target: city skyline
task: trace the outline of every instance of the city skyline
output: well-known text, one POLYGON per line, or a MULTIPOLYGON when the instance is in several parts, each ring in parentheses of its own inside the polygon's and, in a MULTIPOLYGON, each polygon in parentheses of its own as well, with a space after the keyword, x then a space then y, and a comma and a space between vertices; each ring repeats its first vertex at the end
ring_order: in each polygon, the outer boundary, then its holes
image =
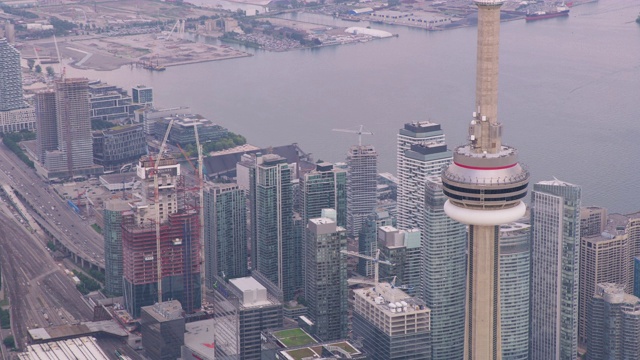
MULTIPOLYGON (((3 151, 0 167, 5 199, 16 218, 0 217, 6 232, 31 231, 20 244, 2 243, 3 288, 11 300, 12 329, 20 349, 30 342, 26 328, 58 326, 66 320, 90 321, 84 301, 98 304, 94 319, 112 317, 126 331, 136 321, 125 317, 156 301, 179 300, 186 319, 217 314, 212 327, 180 324, 186 335, 172 335, 170 351, 175 352, 182 337, 186 350, 200 357, 207 346, 193 347, 195 338, 224 323, 210 344, 219 356, 256 356, 265 351, 282 356, 277 347, 290 347, 266 330, 291 326, 294 322, 314 341, 347 339, 354 344, 305 348, 322 356, 352 351, 383 360, 406 357, 432 359, 573 359, 577 356, 634 357, 636 342, 620 343, 638 333, 637 311, 640 270, 640 213, 621 215, 612 207, 582 206, 587 192, 581 185, 585 173, 575 171, 566 182, 547 175, 582 147, 565 138, 566 152, 548 158, 549 167, 536 166, 537 177, 554 180, 535 181, 520 163, 516 149, 503 143, 502 124, 498 119, 497 67, 501 0, 478 0, 477 101, 467 133, 436 108, 464 105, 468 91, 445 101, 431 93, 423 94, 430 116, 407 117, 405 112, 376 114, 393 127, 370 145, 345 146, 318 133, 317 123, 300 111, 305 133, 316 133, 324 142, 323 151, 305 152, 297 144, 275 148, 235 143, 236 135, 212 121, 225 134, 223 140, 205 140, 205 159, 216 149, 216 162, 196 158, 190 120, 201 123, 204 117, 187 115, 181 129, 167 133, 169 144, 159 157, 184 155, 183 169, 167 177, 166 157, 161 162, 159 185, 151 185, 152 171, 137 169, 144 182, 129 181, 130 160, 109 159, 113 173, 98 177, 100 139, 114 140, 115 156, 149 147, 138 165, 149 169, 169 119, 147 124, 146 115, 163 91, 162 81, 180 66, 158 74, 154 83, 132 87, 132 97, 121 92, 123 104, 136 96, 143 107, 120 119, 106 119, 120 127, 93 133, 93 154, 82 146, 87 123, 73 118, 84 113, 81 89, 62 89, 61 81, 89 81, 89 89, 111 89, 115 86, 66 75, 52 83, 58 92, 34 91, 31 110, 39 130, 34 141, 26 142, 33 132, 6 136, 7 144, 26 163, 35 160, 36 173, 16 161, 16 157, 3 151), (349 300, 360 307, 350 318, 342 312, 347 279, 372 284, 349 300), (380 317, 395 325, 415 319, 416 334, 401 337, 379 325, 380 317), (448 151, 440 123, 447 127, 446 133, 468 134, 467 144, 448 151), (227 197, 197 196, 195 191, 203 185, 228 189, 227 197), (397 178, 378 167, 378 160, 396 154, 397 178), (404 129, 423 126, 437 132, 422 144, 417 130, 410 140, 404 129), (136 127, 136 145, 119 153, 126 132, 136 127), (93 276, 106 299, 75 294, 88 292, 93 276), (42 180, 43 165, 68 172, 42 180), (39 249, 45 250, 41 270, 29 265, 39 249), (323 234, 309 229, 333 222, 337 229, 323 234), (186 164, 206 166, 203 182, 186 164), (152 226, 161 220, 161 233, 152 247, 152 226), (321 160, 335 157, 336 148, 343 152, 335 165, 321 160), (155 140, 138 135, 151 126, 155 140), (72 165, 93 155, 89 167, 72 165), (72 291, 50 288, 54 280, 72 291), (353 318, 353 333, 328 329, 345 329, 353 318), (307 220, 330 207, 322 219, 307 220), (526 209, 530 219, 514 219, 526 209), (73 177, 76 183, 53 184, 73 177), (534 183, 530 199, 525 187, 534 183), (250 328, 251 345, 243 337, 250 328), (68 146, 80 138, 75 151, 68 146), (440 178, 437 169, 448 165, 440 178), (36 298, 43 310, 33 308, 36 298), (357 159, 363 149, 368 158, 357 159), (203 222, 196 217, 208 211, 203 222), (64 129, 74 125, 77 133, 64 129)), ((558 122, 543 140, 532 128, 546 128, 558 115, 552 103, 536 124, 513 118, 528 119, 545 102, 533 97, 524 112, 516 91, 508 90, 503 98, 510 133, 523 132, 529 136, 509 138, 515 144, 524 143, 525 160, 554 152, 547 139, 556 138, 572 120, 571 113, 558 122), (534 141, 538 155, 530 153, 534 141)), ((513 82, 513 68, 532 67, 526 62, 513 62, 521 48, 513 46, 513 34, 507 34, 508 84, 513 82)), ((279 125, 258 114, 251 119, 257 128, 296 134, 294 127, 279 131, 279 125)), ((587 140, 586 127, 607 140, 608 134, 592 126, 575 128, 571 134, 587 140)), ((625 182, 624 174, 597 191, 614 194, 625 182)), ((390 90, 408 79, 385 80, 386 71, 367 79, 388 84, 390 90)), ((433 65, 440 34, 430 37, 434 52, 417 61, 433 65)), ((462 77, 453 76, 441 93, 455 94, 462 77)), ((263 107, 250 96, 239 101, 246 108, 263 107)), ((602 170, 595 155, 589 159, 594 178, 602 170)), ((565 22, 546 22, 553 30, 585 14, 580 12, 565 22)), ((571 87, 567 101, 592 85, 571 87)), ((252 141, 277 141, 278 137, 266 132, 252 141)), ((394 46, 399 40, 389 39, 364 46, 394 46)), ((545 25, 529 24, 531 34, 545 32, 545 25)), ((532 87, 530 78, 520 69, 522 87, 532 87)), ((611 121, 612 132, 633 133, 611 121)), ((216 82, 232 92, 233 85, 219 77, 216 82)), ((374 101, 396 103, 393 95, 374 101)), ((0 23, 0 36, 13 28, 0 23)), ((219 24, 203 20, 206 31, 219 24)), ((224 28, 239 24, 224 18, 224 28)), ((577 113, 569 100, 563 109, 577 113)), ((328 53, 308 54, 311 61, 328 53)), ((554 91, 544 75, 538 79, 554 91)), ((186 21, 178 23, 178 32, 183 32, 186 21)), ((307 95, 329 98, 306 90, 307 95)), ((300 102, 286 105, 293 111, 300 102)), ((570 83, 570 75, 557 83, 570 83)), ((108 109, 122 110, 116 103, 108 109)))

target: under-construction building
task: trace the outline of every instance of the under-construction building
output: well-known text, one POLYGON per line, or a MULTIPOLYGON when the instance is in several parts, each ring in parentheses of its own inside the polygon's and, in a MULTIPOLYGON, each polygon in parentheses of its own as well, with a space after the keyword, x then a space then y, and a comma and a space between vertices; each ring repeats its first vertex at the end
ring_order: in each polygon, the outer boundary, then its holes
POLYGON ((159 301, 179 300, 186 313, 192 313, 201 307, 199 216, 196 206, 191 206, 180 174, 180 167, 175 159, 161 159, 157 165, 150 157, 142 157, 136 171, 142 183, 141 193, 135 195, 136 202, 132 203, 133 211, 122 215, 123 270, 125 307, 135 317, 139 316, 141 307, 151 305, 159 301), (157 167, 158 188, 156 193, 153 178, 154 165, 157 167), (159 238, 156 229, 156 222, 159 222, 159 238))

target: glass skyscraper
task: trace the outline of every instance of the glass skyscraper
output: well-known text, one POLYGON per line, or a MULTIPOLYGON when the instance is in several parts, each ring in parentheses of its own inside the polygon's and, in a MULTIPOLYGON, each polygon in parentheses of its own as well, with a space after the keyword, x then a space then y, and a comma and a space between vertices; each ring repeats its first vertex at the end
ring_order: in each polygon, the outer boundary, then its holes
POLYGON ((432 176, 427 178, 425 197, 424 223, 422 241, 422 297, 431 311, 432 349, 432 360, 439 360, 462 359, 464 350, 465 316, 466 260, 466 243, 467 235, 466 226, 450 218, 444 211, 444 204, 447 199, 444 195, 442 189, 442 182, 440 176, 432 176))
POLYGON ((204 218, 205 273, 208 287, 212 289, 216 275, 224 279, 229 279, 247 276, 246 197, 244 190, 240 189, 237 184, 213 184, 205 188, 203 206, 204 218))
POLYGON ((103 213, 103 230, 105 253, 105 291, 107 296, 116 297, 123 295, 123 258, 122 227, 122 213, 130 209, 128 201, 120 199, 112 199, 105 202, 103 213))
POLYGON ((500 284, 502 360, 528 360, 529 352, 529 321, 530 293, 529 289, 530 283, 530 225, 520 223, 512 223, 500 226, 500 284))
POLYGON ((397 134, 397 171, 398 175, 397 216, 397 228, 403 230, 418 228, 422 227, 424 207, 424 186, 427 176, 440 175, 442 168, 450 164, 452 157, 451 151, 447 149, 443 132, 440 125, 427 121, 408 123, 397 134))
POLYGON ((292 170, 287 163, 286 159, 275 154, 257 155, 254 166, 250 171, 250 188, 252 231, 252 258, 254 268, 280 289, 283 293, 285 302, 293 299, 296 288, 296 284, 300 284, 301 272, 294 258, 295 249, 293 223, 293 211, 292 170))
POLYGON ((557 180, 539 182, 534 185, 531 204, 531 313, 530 329, 531 343, 531 360, 575 360, 577 355, 578 335, 578 301, 580 230, 580 218, 581 190, 579 186, 557 180))
POLYGON ((373 212, 376 206, 377 198, 376 190, 377 186, 376 178, 377 176, 377 161, 378 155, 372 145, 358 145, 350 147, 347 158, 348 171, 347 184, 347 232, 349 236, 354 238, 358 236, 367 216, 373 212))
POLYGON ((306 260, 304 265, 306 277, 305 282, 305 297, 309 311, 309 316, 316 326, 316 331, 315 335, 323 341, 345 339, 348 334, 348 307, 347 262, 346 255, 340 252, 347 249, 346 229, 337 225, 336 220, 325 217, 309 219, 307 227, 307 232, 305 239, 306 260))

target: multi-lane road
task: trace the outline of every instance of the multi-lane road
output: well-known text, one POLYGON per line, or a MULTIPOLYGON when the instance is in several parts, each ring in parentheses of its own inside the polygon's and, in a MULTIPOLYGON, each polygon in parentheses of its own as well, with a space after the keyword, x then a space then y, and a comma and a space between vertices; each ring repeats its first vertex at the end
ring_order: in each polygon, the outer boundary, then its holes
POLYGON ((55 262, 40 239, 25 229, 24 225, 19 222, 5 203, 1 202, 0 208, 0 256, 3 278, 3 288, 9 299, 13 333, 17 347, 23 349, 27 341, 27 330, 31 328, 52 326, 92 320, 92 311, 82 298, 71 278, 65 274, 64 269, 55 262))
POLYGON ((90 227, 89 223, 73 211, 66 202, 57 195, 49 185, 31 169, 25 166, 3 143, 0 147, 0 181, 12 187, 25 199, 23 203, 36 219, 44 222, 43 227, 49 232, 67 249, 74 255, 99 268, 104 269, 104 242, 103 237, 90 227))

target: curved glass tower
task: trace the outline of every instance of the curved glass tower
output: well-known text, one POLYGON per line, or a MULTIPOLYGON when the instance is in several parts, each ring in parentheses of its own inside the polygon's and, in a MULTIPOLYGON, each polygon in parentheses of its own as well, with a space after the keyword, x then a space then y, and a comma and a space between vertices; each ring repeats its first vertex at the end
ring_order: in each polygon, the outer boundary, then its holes
POLYGON ((453 155, 453 162, 442 174, 443 190, 448 199, 444 206, 445 212, 453 219, 469 225, 465 330, 465 360, 502 360, 501 344, 499 254, 499 225, 515 221, 524 215, 526 207, 521 200, 526 196, 529 174, 518 162, 516 149, 502 144, 502 126, 497 117, 499 34, 501 0, 474 0, 478 8, 478 35, 476 87, 476 106, 469 128, 468 144, 457 147, 453 155))
POLYGON ((512 223, 500 227, 500 278, 502 349, 503 360, 529 360, 529 324, 530 302, 530 225, 521 223, 512 223))

